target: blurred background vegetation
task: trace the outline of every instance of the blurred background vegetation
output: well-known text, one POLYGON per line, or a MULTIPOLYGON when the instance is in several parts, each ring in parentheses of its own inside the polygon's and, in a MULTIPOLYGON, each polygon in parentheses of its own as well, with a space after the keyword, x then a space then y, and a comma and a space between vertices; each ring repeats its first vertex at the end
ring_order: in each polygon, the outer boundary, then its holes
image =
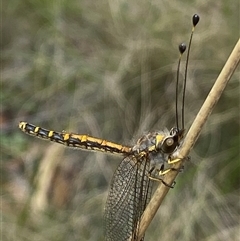
MULTIPOLYGON (((194 36, 189 68, 186 110, 186 127, 190 126, 193 120, 239 37, 239 2, 233 0, 207 1, 129 0, 59 1, 28 0, 18 1, 10 0, 2 3, 1 89, 1 110, 0 114, 1 140, 1 239, 5 241, 19 240, 50 241, 103 240, 103 219, 104 207, 111 178, 121 158, 100 153, 78 151, 30 137, 22 133, 18 128, 19 121, 24 120, 49 129, 88 134, 131 146, 143 133, 164 128, 171 128, 174 124, 174 110, 176 70, 178 55, 178 44, 189 39, 192 14, 198 13, 201 19, 194 36)), ((191 154, 191 159, 185 167, 184 173, 179 175, 174 189, 170 191, 147 232, 145 240, 192 240, 237 240, 240 225, 239 184, 240 161, 239 154, 239 69, 237 69, 205 127, 191 154)))

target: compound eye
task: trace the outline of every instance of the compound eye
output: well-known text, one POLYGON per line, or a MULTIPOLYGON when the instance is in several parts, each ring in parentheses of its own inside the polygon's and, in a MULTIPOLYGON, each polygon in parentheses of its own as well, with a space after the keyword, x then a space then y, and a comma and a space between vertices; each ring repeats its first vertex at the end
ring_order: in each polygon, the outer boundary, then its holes
POLYGON ((165 144, 169 147, 171 147, 174 143, 174 142, 173 138, 168 138, 165 140, 165 144))
POLYGON ((173 139, 175 138, 169 137, 168 138, 167 137, 163 143, 161 148, 164 153, 169 153, 169 154, 173 152, 175 149, 178 143, 173 139))

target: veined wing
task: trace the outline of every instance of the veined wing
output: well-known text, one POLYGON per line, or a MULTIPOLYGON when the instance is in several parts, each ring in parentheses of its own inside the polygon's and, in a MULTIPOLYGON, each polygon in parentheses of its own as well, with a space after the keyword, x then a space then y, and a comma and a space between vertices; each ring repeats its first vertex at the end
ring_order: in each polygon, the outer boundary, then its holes
POLYGON ((108 241, 115 241, 137 240, 139 223, 142 215, 151 197, 152 183, 148 176, 150 164, 147 154, 140 157, 132 155, 125 157, 120 164, 114 174, 110 188, 109 194, 107 200, 105 211, 106 239, 108 241))

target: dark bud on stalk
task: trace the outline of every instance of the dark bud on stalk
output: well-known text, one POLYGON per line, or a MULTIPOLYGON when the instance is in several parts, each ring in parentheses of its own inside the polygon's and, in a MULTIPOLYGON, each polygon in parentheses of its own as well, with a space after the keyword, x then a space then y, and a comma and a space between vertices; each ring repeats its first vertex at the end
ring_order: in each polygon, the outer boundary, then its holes
POLYGON ((182 55, 185 51, 186 49, 186 44, 185 43, 181 43, 179 46, 179 51, 182 55))
POLYGON ((199 15, 198 14, 194 14, 192 18, 192 22, 194 27, 197 25, 200 19, 199 15))

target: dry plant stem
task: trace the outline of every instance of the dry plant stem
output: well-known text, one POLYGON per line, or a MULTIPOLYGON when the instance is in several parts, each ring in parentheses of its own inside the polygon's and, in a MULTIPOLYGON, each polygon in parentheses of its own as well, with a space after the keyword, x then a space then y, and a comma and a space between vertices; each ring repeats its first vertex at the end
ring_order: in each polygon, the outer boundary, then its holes
MULTIPOLYGON (((176 154, 176 157, 183 159, 183 161, 179 162, 174 165, 174 168, 178 168, 183 165, 184 159, 189 153, 196 141, 204 124, 211 113, 213 109, 220 97, 223 91, 239 63, 240 59, 240 39, 239 39, 221 72, 210 92, 195 119, 185 139, 183 144, 176 154)), ((161 183, 158 187, 145 211, 142 217, 140 225, 139 236, 138 240, 140 240, 143 236, 146 230, 153 218, 170 188, 161 183)), ((169 184, 172 184, 179 173, 175 171, 171 171, 165 175, 164 181, 169 184)))

